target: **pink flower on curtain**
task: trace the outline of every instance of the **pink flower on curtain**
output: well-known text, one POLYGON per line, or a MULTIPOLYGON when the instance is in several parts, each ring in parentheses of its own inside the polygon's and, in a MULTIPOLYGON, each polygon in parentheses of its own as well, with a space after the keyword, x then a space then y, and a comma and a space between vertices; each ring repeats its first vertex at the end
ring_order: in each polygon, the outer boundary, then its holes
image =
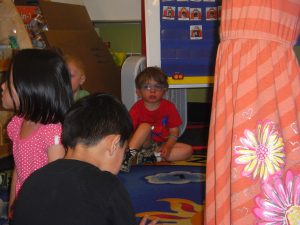
POLYGON ((264 198, 256 197, 256 202, 258 207, 254 209, 254 213, 260 220, 257 224, 272 225, 298 225, 300 220, 300 176, 294 176, 292 172, 288 171, 285 177, 285 182, 282 177, 275 177, 272 183, 273 184, 265 183, 262 184, 262 190, 265 196, 264 198))

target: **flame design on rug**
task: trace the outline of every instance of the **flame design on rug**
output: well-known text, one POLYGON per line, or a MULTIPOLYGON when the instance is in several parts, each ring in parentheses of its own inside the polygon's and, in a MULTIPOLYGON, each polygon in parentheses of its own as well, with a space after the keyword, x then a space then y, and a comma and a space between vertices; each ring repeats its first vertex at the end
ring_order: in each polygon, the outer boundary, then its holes
POLYGON ((150 219, 159 218, 159 222, 162 223, 170 223, 176 225, 199 225, 203 224, 204 208, 204 206, 189 200, 177 198, 163 198, 165 199, 160 199, 156 201, 162 201, 169 202, 170 204, 170 209, 174 212, 170 212, 154 211, 144 212, 136 214, 137 217, 142 217, 148 215, 150 219))

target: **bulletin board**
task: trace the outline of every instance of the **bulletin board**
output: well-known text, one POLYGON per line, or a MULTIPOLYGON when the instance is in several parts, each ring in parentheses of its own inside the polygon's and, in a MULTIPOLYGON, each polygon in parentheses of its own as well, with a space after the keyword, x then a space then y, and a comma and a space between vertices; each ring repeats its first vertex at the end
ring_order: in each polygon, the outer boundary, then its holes
POLYGON ((145 1, 146 48, 147 66, 160 66, 165 73, 169 76, 169 84, 175 86, 186 88, 191 87, 195 87, 212 84, 214 71, 217 48, 219 41, 219 37, 218 33, 221 14, 221 1, 217 0, 164 0, 156 1, 145 1))

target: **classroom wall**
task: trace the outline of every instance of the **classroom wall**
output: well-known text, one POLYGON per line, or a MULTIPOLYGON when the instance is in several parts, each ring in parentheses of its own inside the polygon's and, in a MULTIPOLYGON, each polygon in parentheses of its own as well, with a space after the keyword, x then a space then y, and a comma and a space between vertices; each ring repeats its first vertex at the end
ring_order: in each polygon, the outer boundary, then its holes
POLYGON ((201 103, 210 103, 212 99, 213 88, 211 87, 209 88, 196 88, 188 89, 188 102, 201 103))
POLYGON ((111 21, 141 21, 141 0, 50 0, 54 2, 76 4, 81 5, 85 5, 86 8, 92 21, 106 21, 104 22, 111 21))
MULTIPOLYGON (((114 51, 126 52, 128 55, 133 54, 141 54, 141 34, 140 11, 140 0, 100 0, 102 1, 94 0, 54 0, 54 1, 67 3, 80 4, 84 4, 89 12, 91 18, 94 22, 95 28, 99 36, 106 42, 110 42, 111 50, 114 51), (121 3, 124 7, 120 7, 120 6, 121 3), (115 7, 117 4, 119 7, 115 7)), ((208 88, 202 88, 188 89, 188 102, 201 102, 199 103, 211 102, 213 87, 208 88)), ((296 46, 294 49, 299 62, 300 62, 300 46, 296 46)))
POLYGON ((92 21, 141 21, 141 0, 82 0, 88 11, 92 21))
POLYGON ((141 54, 141 23, 123 22, 107 23, 109 22, 96 22, 94 24, 97 34, 102 38, 104 42, 110 42, 110 49, 113 51, 122 52, 126 52, 128 55, 133 54, 141 54))
MULTIPOLYGON (((94 24, 97 34, 102 38, 104 42, 110 42, 110 49, 115 52, 126 52, 127 55, 136 55, 141 54, 141 23, 135 22, 95 22, 94 24)), ((202 103, 211 102, 212 94, 212 87, 210 88, 195 88, 187 90, 188 96, 188 102, 198 102, 202 103)))

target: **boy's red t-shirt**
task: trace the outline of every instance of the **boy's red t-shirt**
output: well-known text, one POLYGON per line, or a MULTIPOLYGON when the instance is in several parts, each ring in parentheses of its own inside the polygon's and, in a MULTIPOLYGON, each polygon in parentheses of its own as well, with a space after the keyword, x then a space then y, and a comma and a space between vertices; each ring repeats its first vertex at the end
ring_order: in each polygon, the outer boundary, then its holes
POLYGON ((129 111, 132 119, 133 124, 135 129, 142 123, 150 123, 153 127, 152 133, 152 137, 155 142, 164 142, 168 139, 169 133, 169 129, 180 126, 182 123, 180 116, 174 104, 166 99, 161 99, 160 105, 157 109, 153 111, 149 111, 145 106, 143 100, 138 100, 132 107, 129 111))

